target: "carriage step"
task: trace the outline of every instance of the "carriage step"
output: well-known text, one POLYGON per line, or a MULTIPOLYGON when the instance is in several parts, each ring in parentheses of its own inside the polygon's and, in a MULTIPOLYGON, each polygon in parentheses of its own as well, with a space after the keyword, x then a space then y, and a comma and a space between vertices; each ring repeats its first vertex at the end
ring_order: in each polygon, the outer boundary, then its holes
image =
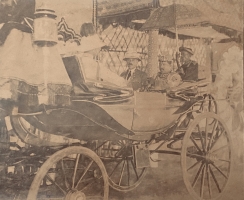
POLYGON ((140 144, 138 145, 134 145, 134 156, 136 164, 136 168, 141 168, 150 167, 150 153, 148 145, 144 144, 140 144))

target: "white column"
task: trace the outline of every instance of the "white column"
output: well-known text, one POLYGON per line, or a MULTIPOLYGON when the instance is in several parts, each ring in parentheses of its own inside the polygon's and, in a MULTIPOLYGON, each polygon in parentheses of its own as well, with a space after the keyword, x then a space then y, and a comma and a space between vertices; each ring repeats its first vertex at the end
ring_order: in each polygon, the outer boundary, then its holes
POLYGON ((148 76, 152 77, 154 75, 158 72, 158 31, 157 29, 155 30, 150 30, 149 33, 149 38, 148 55, 148 63, 147 72, 148 76))

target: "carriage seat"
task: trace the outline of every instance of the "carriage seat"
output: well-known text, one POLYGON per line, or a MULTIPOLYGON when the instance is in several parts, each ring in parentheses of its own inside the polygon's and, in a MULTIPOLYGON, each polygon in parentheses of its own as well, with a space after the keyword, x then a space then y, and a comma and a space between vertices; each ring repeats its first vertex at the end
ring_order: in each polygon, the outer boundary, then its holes
POLYGON ((96 63, 91 65, 85 65, 84 62, 85 61, 82 56, 78 54, 78 55, 67 56, 63 56, 63 61, 64 65, 72 83, 74 92, 72 98, 73 100, 82 99, 90 100, 94 100, 98 99, 99 102, 102 97, 103 101, 106 97, 106 102, 120 102, 121 99, 124 100, 128 97, 128 99, 131 95, 130 89, 125 87, 126 85, 123 78, 114 73, 106 67, 100 66, 96 63), (124 95, 128 93, 130 95, 124 95))

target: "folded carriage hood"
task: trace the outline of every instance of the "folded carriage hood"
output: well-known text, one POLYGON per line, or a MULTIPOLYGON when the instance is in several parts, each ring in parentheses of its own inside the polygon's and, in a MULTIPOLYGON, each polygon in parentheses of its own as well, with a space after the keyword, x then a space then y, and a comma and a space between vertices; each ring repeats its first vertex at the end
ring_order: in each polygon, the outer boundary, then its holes
MULTIPOLYGON (((58 108, 49 109, 39 115, 31 116, 24 116, 25 120, 38 129, 44 132, 59 135, 65 136, 71 138, 82 140, 96 140, 103 139, 114 140, 126 138, 135 134, 123 126, 119 123, 99 105, 95 103, 90 101, 82 100, 82 101, 74 101, 70 107, 58 108)), ((18 127, 18 120, 14 120, 16 121, 18 127)))

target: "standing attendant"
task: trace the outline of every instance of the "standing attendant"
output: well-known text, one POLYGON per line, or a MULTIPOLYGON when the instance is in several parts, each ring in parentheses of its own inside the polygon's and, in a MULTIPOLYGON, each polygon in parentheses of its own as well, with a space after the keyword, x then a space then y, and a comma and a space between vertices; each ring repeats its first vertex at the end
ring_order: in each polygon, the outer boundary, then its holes
MULTIPOLYGON (((78 56, 82 66, 83 66, 82 70, 84 70, 85 78, 91 80, 89 81, 100 83, 114 85, 112 86, 126 87, 126 85, 124 79, 117 74, 111 71, 108 67, 104 66, 96 59, 101 49, 102 48, 106 46, 106 44, 100 39, 98 34, 96 34, 95 29, 92 23, 84 23, 81 27, 80 33, 82 37, 80 41, 80 46, 77 47, 77 51, 84 52, 78 56)), ((73 72, 74 90, 75 94, 77 95, 81 94, 85 92, 92 92, 92 87, 89 88, 84 79, 82 78, 75 78, 77 73, 73 72)))
POLYGON ((128 69, 119 76, 123 77, 127 82, 127 86, 130 87, 132 87, 135 91, 139 90, 143 90, 147 83, 147 77, 146 73, 138 69, 137 68, 138 62, 141 60, 139 54, 135 51, 131 50, 126 52, 124 59, 126 61, 128 69))
POLYGON ((177 64, 179 69, 177 71, 180 75, 183 81, 197 81, 198 79, 198 63, 195 61, 191 60, 192 55, 194 55, 194 54, 191 48, 184 47, 180 47, 179 50, 181 53, 181 58, 180 56, 177 52, 176 56, 177 64), (181 65, 180 66, 180 61, 183 64, 181 65))

